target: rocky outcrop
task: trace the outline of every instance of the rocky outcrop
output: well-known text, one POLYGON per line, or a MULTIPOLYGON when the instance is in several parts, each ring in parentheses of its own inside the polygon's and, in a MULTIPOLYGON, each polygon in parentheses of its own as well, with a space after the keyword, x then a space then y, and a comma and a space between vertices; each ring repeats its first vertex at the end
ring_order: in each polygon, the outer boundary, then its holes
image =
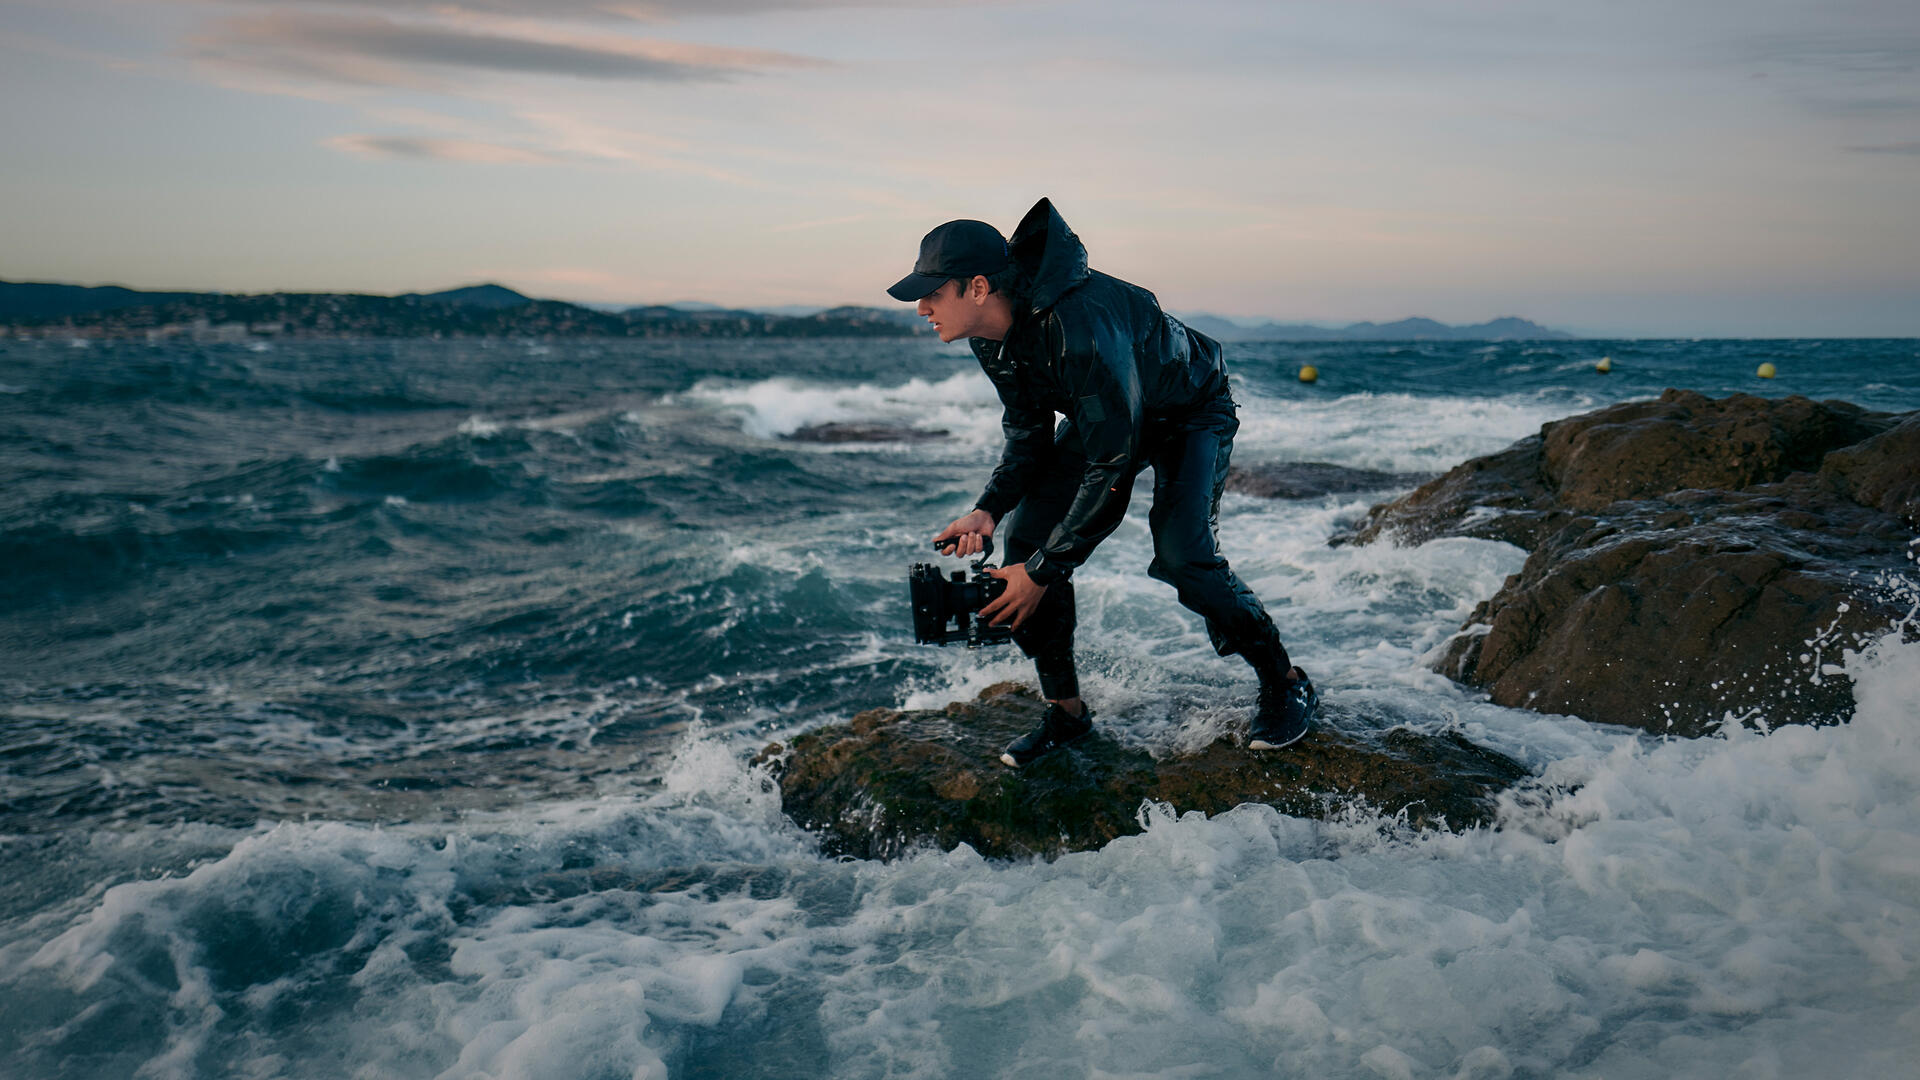
POLYGON ((997 684, 972 701, 923 711, 872 710, 767 748, 757 759, 770 764, 780 784, 785 812, 803 826, 818 832, 828 853, 884 859, 925 843, 948 849, 965 842, 987 857, 1046 856, 1098 847, 1118 836, 1139 832, 1142 802, 1162 801, 1181 811, 1221 812, 1246 802, 1268 803, 1294 815, 1324 816, 1358 800, 1423 826, 1463 827, 1488 819, 1491 794, 1528 775, 1522 765, 1452 734, 1425 735, 1401 728, 1359 736, 1323 721, 1303 740, 1283 752, 1256 753, 1224 740, 1197 752, 1158 758, 1119 742, 1097 726, 1094 734, 1020 771, 997 761, 1002 746, 1038 723, 1046 704, 1017 684, 997 684))
POLYGON ((1389 536, 1408 544, 1448 535, 1505 539, 1532 552, 1523 569, 1477 609, 1437 662, 1438 671, 1488 690, 1495 702, 1692 736, 1711 730, 1729 716, 1765 723, 1842 721, 1851 711, 1851 685, 1829 667, 1843 648, 1889 628, 1907 607, 1886 586, 1908 572, 1920 507, 1920 414, 1876 414, 1843 402, 1734 396, 1718 400, 1670 389, 1656 401, 1629 402, 1551 424, 1504 451, 1466 463, 1400 499, 1374 508, 1349 539, 1362 543, 1389 536))
POLYGON ((1422 483, 1432 478, 1432 474, 1405 474, 1353 468, 1320 462, 1271 462, 1230 468, 1226 483, 1226 489, 1258 497, 1298 499, 1334 494, 1396 489, 1422 483))

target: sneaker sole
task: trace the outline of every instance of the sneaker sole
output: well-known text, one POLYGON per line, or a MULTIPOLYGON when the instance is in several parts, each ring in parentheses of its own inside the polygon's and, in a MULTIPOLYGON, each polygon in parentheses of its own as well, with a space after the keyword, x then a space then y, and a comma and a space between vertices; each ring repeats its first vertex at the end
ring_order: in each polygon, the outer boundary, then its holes
MULTIPOLYGON (((1037 756, 1028 762, 1037 761, 1084 738, 1091 733, 1091 727, 1089 730, 1064 741, 1045 753, 1037 756)), ((1004 752, 1000 755, 1001 764, 1011 768, 1018 769, 1023 767, 1010 753, 1004 752)))
POLYGON ((1299 742, 1308 733, 1308 729, 1303 729, 1300 734, 1283 742, 1275 742, 1260 738, 1251 739, 1246 746, 1251 750, 1268 750, 1281 749, 1299 742))

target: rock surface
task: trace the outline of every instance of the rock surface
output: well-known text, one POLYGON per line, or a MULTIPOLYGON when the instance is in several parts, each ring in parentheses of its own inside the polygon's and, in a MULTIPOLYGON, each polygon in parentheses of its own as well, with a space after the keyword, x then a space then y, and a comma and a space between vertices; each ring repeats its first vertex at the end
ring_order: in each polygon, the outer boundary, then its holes
POLYGON ((1428 736, 1400 728, 1359 737, 1321 722, 1300 742, 1283 751, 1255 753, 1223 740, 1195 753, 1157 759, 1100 731, 1020 771, 998 762, 1001 747, 1039 722, 1046 705, 1027 688, 1008 683, 987 688, 977 700, 926 711, 870 710, 843 724, 819 728, 761 752, 780 783, 785 811, 802 826, 819 832, 828 853, 885 859, 925 843, 948 849, 965 842, 987 857, 1046 856, 1098 847, 1118 836, 1140 831, 1139 810, 1144 800, 1166 801, 1178 811, 1221 812, 1246 802, 1263 802, 1302 816, 1324 816, 1358 799, 1421 826, 1462 827, 1488 819, 1491 794, 1528 775, 1524 766, 1454 735, 1428 736))
POLYGON ((1546 425, 1541 432, 1499 453, 1467 462, 1401 499, 1375 507, 1350 539, 1361 544, 1387 536, 1412 544, 1443 536, 1474 536, 1509 541, 1532 552, 1523 569, 1477 609, 1435 666, 1446 675, 1489 690, 1495 702, 1690 736, 1711 731, 1728 716, 1765 723, 1842 721, 1851 711, 1851 688, 1844 676, 1821 672, 1843 649, 1891 627, 1907 610, 1885 583, 1907 579, 1920 509, 1920 414, 1876 414, 1843 402, 1733 396, 1718 400, 1670 389, 1657 400, 1625 403, 1546 425))
POLYGON ((1432 480, 1432 474, 1404 474, 1352 468, 1321 462, 1274 462, 1231 467, 1225 484, 1229 490, 1259 497, 1296 499, 1317 497, 1328 494, 1377 491, 1406 487, 1432 480))

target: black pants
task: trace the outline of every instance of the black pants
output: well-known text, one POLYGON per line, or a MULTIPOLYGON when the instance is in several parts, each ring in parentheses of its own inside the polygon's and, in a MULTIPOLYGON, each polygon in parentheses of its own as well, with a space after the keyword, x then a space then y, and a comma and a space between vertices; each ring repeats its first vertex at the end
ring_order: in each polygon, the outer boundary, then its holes
MULTIPOLYGON (((1148 574, 1175 587, 1180 603, 1204 617, 1212 645, 1223 655, 1279 644, 1274 624, 1258 598, 1238 578, 1218 551, 1217 513, 1238 424, 1233 401, 1223 397, 1207 408, 1177 420, 1148 421, 1135 471, 1125 477, 1119 491, 1128 498, 1138 469, 1151 467, 1154 473, 1153 504, 1148 518, 1155 552, 1148 574)), ((1042 545, 1069 509, 1086 467, 1078 434, 1067 420, 1061 422, 1043 475, 1015 510, 1003 544, 1006 565, 1022 562, 1042 545)), ((1079 696, 1072 647, 1076 619, 1072 581, 1051 585, 1036 610, 1014 635, 1014 640, 1036 664, 1044 697, 1055 700, 1079 696)))

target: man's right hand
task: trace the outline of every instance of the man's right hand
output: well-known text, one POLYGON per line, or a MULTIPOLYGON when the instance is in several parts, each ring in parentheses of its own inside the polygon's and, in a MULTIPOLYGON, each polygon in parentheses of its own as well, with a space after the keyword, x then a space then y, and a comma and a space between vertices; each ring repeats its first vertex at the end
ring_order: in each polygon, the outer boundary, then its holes
POLYGON ((995 519, 983 509, 976 509, 953 522, 933 538, 935 544, 945 541, 953 541, 951 545, 942 548, 942 554, 953 556, 964 556, 977 554, 984 550, 984 539, 992 535, 996 525, 995 519))

